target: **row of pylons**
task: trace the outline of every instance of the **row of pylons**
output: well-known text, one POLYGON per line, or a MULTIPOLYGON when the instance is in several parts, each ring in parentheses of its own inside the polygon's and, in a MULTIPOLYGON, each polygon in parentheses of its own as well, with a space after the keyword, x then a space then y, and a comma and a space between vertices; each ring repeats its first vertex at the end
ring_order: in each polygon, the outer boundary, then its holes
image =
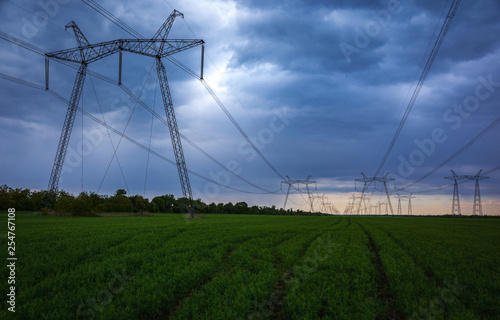
POLYGON ((460 201, 459 197, 458 186, 458 181, 466 179, 476 181, 475 186, 473 209, 472 216, 483 216, 482 206, 480 193, 479 182, 481 180, 487 179, 490 177, 481 176, 482 169, 475 175, 458 175, 451 169, 452 174, 453 175, 444 179, 453 180, 454 182, 453 198, 452 202, 451 215, 461 215, 460 201))

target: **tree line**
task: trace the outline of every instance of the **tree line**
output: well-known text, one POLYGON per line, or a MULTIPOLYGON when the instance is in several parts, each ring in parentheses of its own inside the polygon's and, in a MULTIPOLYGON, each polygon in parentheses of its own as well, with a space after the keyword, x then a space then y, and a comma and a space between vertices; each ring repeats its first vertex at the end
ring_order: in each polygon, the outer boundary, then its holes
POLYGON ((101 195, 91 192, 82 192, 76 196, 61 190, 54 197, 46 190, 14 189, 2 184, 0 188, 0 210, 5 211, 9 208, 14 208, 18 211, 33 211, 45 214, 67 214, 77 216, 87 216, 100 213, 121 212, 144 214, 145 213, 187 213, 190 207, 194 208, 196 213, 213 214, 246 214, 269 215, 322 215, 317 213, 279 209, 274 206, 249 206, 246 202, 228 203, 213 203, 207 204, 198 199, 192 201, 184 197, 176 198, 170 194, 154 197, 151 201, 139 195, 127 196, 127 192, 123 189, 118 189, 113 196, 101 195), (50 210, 48 206, 49 196, 52 200, 50 210))

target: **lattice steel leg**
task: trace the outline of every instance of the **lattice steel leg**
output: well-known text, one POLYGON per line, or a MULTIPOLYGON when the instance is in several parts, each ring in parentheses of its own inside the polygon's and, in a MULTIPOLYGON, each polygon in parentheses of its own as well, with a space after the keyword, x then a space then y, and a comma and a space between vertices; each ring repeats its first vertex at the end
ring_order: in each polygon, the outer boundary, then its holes
MULTIPOLYGON (((82 64, 79 69, 76 77, 67 112, 60 138, 48 186, 49 193, 54 196, 58 189, 58 185, 67 150, 78 107, 82 92, 86 74, 87 65, 82 64)), ((52 205, 52 201, 50 201, 49 206, 52 205)))
MULTIPOLYGON (((159 58, 156 61, 156 66, 162 94, 169 130, 177 165, 181 185, 184 197, 185 197, 192 201, 192 193, 189 178, 182 147, 181 140, 179 133, 174 110, 166 73, 164 65, 159 58)), ((194 216, 194 212, 190 209, 190 214, 193 219, 194 216)))

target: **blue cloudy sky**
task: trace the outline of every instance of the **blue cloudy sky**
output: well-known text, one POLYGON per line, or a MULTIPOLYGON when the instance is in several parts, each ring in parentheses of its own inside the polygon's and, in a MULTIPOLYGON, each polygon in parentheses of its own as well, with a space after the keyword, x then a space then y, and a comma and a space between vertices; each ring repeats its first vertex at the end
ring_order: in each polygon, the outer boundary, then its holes
MULTIPOLYGON (((162 0, 128 1, 105 0, 100 5, 147 38, 151 37, 175 8, 186 16, 176 20, 170 34, 171 39, 204 39, 206 48, 204 78, 232 116, 263 154, 270 166, 253 150, 199 80, 169 62, 165 62, 180 132, 212 159, 184 140, 183 145, 194 197, 210 202, 245 201, 250 204, 283 206, 284 196, 280 184, 283 176, 317 181, 317 194, 326 196, 342 213, 354 191, 363 189, 354 179, 375 174, 394 135, 452 2, 444 0, 323 1, 319 0, 248 1, 162 0), (243 179, 224 171, 224 165, 243 179)), ((500 95, 500 3, 496 0, 476 0, 462 3, 399 137, 379 173, 397 179, 388 186, 390 191, 429 176, 399 192, 402 196, 414 191, 413 210, 416 214, 449 213, 452 194, 451 182, 443 179, 452 169, 460 175, 474 175, 482 168, 490 178, 480 183, 485 214, 500 214, 500 161, 498 120, 500 95), (472 145, 447 162, 453 155, 477 137, 472 145)), ((0 151, 0 183, 19 188, 46 189, 67 107, 65 103, 47 92, 6 80, 7 76, 44 86, 45 64, 43 56, 0 39, 0 151)), ((176 167, 115 134, 79 112, 76 118, 59 187, 76 194, 83 190, 109 194, 120 188, 149 197, 168 193, 182 196, 176 167), (117 148, 117 157, 113 159, 113 146, 117 148)), ((75 47, 76 43, 73 33, 63 27, 73 19, 91 43, 132 37, 80 0, 2 0, 0 4, 0 30, 5 38, 20 39, 48 52, 75 47)), ((96 77, 87 76, 80 108, 165 158, 175 160, 167 128, 119 87, 96 77)), ((159 114, 165 116, 152 58, 123 53, 123 84, 159 114)), ((74 68, 50 60, 50 90, 69 100, 76 73, 74 68)), ((114 55, 90 65, 91 70, 116 81, 118 77, 118 56, 114 55)), ((201 47, 195 47, 174 57, 199 74, 201 47)), ((459 184, 463 214, 471 214, 474 191, 473 180, 459 184)), ((383 185, 377 183, 367 189, 371 206, 384 201, 383 185)), ((294 189, 287 207, 307 209, 307 196, 294 189)), ((395 209, 398 201, 392 198, 395 209)))

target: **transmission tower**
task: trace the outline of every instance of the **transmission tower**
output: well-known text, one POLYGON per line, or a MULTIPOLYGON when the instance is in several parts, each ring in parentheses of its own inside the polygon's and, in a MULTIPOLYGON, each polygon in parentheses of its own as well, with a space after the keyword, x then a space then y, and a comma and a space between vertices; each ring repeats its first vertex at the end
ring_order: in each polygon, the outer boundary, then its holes
POLYGON ((397 215, 402 215, 401 203, 401 199, 408 199, 408 211, 407 215, 410 216, 412 215, 412 204, 411 199, 416 197, 412 196, 412 195, 413 194, 400 196, 398 192, 398 195, 394 197, 397 198, 398 198, 398 211, 397 215))
POLYGON ((456 215, 461 215, 460 203, 459 196, 458 185, 458 181, 462 180, 466 178, 465 176, 459 176, 452 170, 451 169, 452 175, 453 176, 448 177, 444 177, 445 179, 454 181, 454 185, 453 196, 451 214, 453 215, 458 214, 456 215))
POLYGON ((411 193, 410 195, 406 196, 403 197, 408 198, 408 216, 411 216, 412 214, 412 200, 410 199, 415 198, 411 193))
MULTIPOLYGON (((393 212, 393 208, 391 202, 390 197, 387 186, 387 182, 393 181, 396 179, 388 177, 389 173, 388 171, 385 176, 381 177, 376 177, 372 178, 376 181, 381 182, 384 184, 384 187, 387 199, 387 202, 389 206, 391 214, 391 215, 395 214, 393 212)), ((387 205, 386 203, 386 207, 387 209, 387 205)), ((386 208, 386 212, 387 214, 387 210, 386 208)))
POLYGON ((394 197, 397 198, 398 198, 398 204, 397 215, 402 215, 401 202, 401 198, 404 196, 400 196, 398 192, 397 196, 394 197))
POLYGON ((468 179, 476 181, 475 186, 474 202, 473 207, 473 211, 472 215, 484 216, 483 215, 482 206, 480 193, 479 182, 480 180, 484 180, 489 178, 490 177, 481 176, 481 174, 482 170, 478 170, 480 171, 475 175, 474 176, 470 175, 465 175, 464 177, 468 179))
POLYGON ((321 195, 314 195, 310 197, 313 199, 314 202, 314 199, 320 199, 321 201, 321 206, 319 211, 325 213, 326 213, 327 209, 326 203, 325 202, 325 198, 327 201, 328 197, 325 196, 325 194, 321 195))
MULTIPOLYGON (((362 171, 361 174, 363 177, 364 178, 355 179, 355 181, 363 182, 363 187, 360 200, 358 205, 357 212, 358 216, 361 209, 362 202, 364 202, 364 195, 366 190, 367 184, 372 182, 376 179, 374 178, 368 178, 362 171)), ((365 212, 366 210, 366 204, 365 206, 365 212)))
POLYGON ((297 179, 295 180, 290 179, 289 176, 285 176, 287 180, 281 181, 281 186, 280 184, 281 188, 283 184, 287 184, 288 186, 287 192, 283 208, 285 210, 291 187, 296 184, 297 185, 296 189, 300 192, 300 184, 304 184, 306 187, 307 192, 310 205, 310 211, 314 213, 313 202, 313 197, 311 194, 309 187, 310 183, 315 185, 315 191, 316 189, 316 181, 310 181, 311 175, 310 175, 305 180, 301 180, 297 179))
POLYGON ((352 205, 350 201, 349 201, 344 211, 344 213, 345 215, 353 213, 352 212, 352 205))
POLYGON ((339 211, 338 210, 332 202, 327 202, 327 205, 331 214, 339 214, 339 211))
POLYGON ((351 198, 352 200, 352 204, 350 209, 350 214, 354 214, 358 215, 360 214, 360 210, 358 209, 354 210, 355 208, 355 204, 358 199, 360 200, 360 203, 363 202, 364 196, 355 196, 355 194, 352 194, 351 198))
POLYGON ((196 39, 184 39, 166 40, 176 17, 183 17, 183 15, 175 9, 151 39, 119 39, 95 44, 91 44, 72 20, 65 28, 73 28, 78 47, 49 53, 46 54, 46 89, 48 89, 48 59, 52 58, 76 63, 80 65, 75 81, 54 162, 48 187, 50 193, 56 193, 64 161, 84 83, 88 64, 95 62, 116 53, 119 53, 119 79, 117 83, 121 84, 122 56, 123 51, 150 57, 156 59, 156 68, 160 84, 171 139, 174 151, 179 176, 184 197, 192 200, 192 193, 183 151, 174 111, 172 100, 165 69, 161 59, 200 45, 204 45, 204 40, 196 39))

